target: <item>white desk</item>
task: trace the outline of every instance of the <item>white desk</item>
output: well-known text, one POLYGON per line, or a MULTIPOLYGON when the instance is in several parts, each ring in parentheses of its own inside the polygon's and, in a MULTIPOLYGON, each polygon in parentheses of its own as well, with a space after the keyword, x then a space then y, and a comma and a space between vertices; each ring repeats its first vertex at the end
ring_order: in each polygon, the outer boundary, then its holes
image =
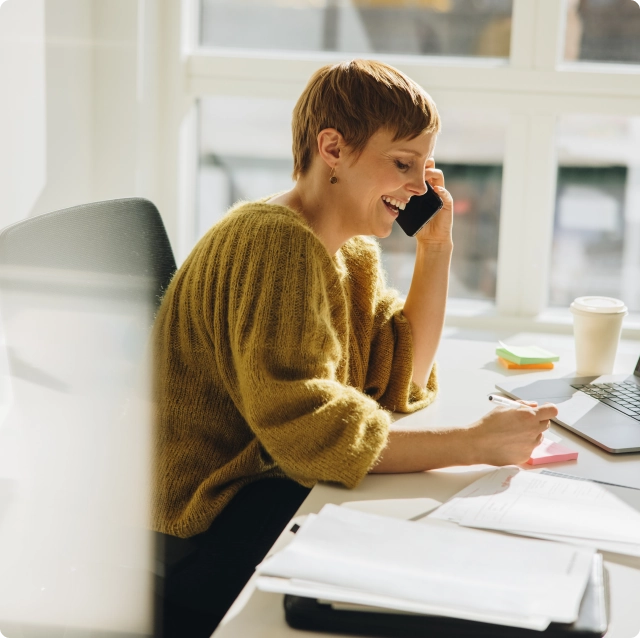
MULTIPOLYGON (((574 368, 572 339, 566 336, 521 334, 511 337, 505 334, 477 333, 448 329, 437 354, 441 389, 437 400, 428 408, 415 414, 402 417, 403 425, 419 428, 470 424, 492 408, 485 396, 493 390, 495 383, 505 375, 528 374, 529 378, 572 375, 574 368), (498 337, 510 344, 537 344, 560 354, 561 360, 554 371, 531 372, 507 371, 496 362, 494 353, 498 337)), ((444 501, 491 469, 487 466, 453 468, 416 474, 368 475, 354 491, 321 483, 316 486, 298 511, 298 515, 319 511, 325 503, 340 503, 353 500, 428 497, 444 501)), ((251 580, 214 634, 215 638, 256 638, 318 636, 328 635, 292 630, 285 624, 282 595, 256 591, 251 580)), ((552 425, 552 430, 570 447, 579 451, 579 460, 549 465, 549 469, 574 475, 640 488, 640 454, 611 455, 559 426, 552 425)), ((611 585, 611 621, 607 638, 635 638, 640 636, 640 559, 609 554, 604 554, 611 585)), ((640 342, 621 342, 616 361, 615 373, 632 372, 640 352, 640 342)), ((273 548, 285 543, 286 531, 273 548)))

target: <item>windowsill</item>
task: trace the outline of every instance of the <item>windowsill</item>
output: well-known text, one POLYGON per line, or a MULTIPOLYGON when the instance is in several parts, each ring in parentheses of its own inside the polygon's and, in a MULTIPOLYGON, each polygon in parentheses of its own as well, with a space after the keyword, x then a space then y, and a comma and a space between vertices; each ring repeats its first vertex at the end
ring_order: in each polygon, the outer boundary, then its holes
POLYGON ((580 61, 565 61, 558 64, 557 71, 561 73, 573 73, 577 72, 582 73, 617 74, 628 75, 636 75, 640 73, 640 65, 636 62, 623 63, 619 62, 580 61))
MULTIPOLYGON (((447 309, 445 323, 446 327, 471 328, 485 330, 502 330, 524 332, 544 332, 562 334, 571 334, 573 325, 571 313, 567 308, 548 308, 537 316, 523 317, 504 315, 499 315, 493 302, 481 300, 449 299, 447 303, 447 309)), ((640 313, 631 313, 623 320, 622 338, 629 339, 640 339, 640 313)))

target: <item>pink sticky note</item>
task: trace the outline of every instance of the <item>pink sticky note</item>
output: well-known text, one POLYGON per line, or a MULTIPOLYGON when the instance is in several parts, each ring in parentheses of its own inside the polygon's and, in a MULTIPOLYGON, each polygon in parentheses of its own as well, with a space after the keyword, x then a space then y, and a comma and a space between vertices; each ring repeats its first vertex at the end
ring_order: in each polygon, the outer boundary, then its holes
POLYGON ((544 439, 542 443, 534 449, 529 460, 525 463, 532 465, 565 461, 574 460, 578 458, 578 452, 571 450, 560 444, 552 441, 548 439, 544 439))

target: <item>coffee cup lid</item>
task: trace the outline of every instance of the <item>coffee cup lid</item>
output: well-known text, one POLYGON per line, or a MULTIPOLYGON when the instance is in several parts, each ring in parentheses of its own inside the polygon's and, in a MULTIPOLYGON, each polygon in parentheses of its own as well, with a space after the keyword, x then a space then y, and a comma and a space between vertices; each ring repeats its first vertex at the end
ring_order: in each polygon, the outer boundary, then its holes
POLYGON ((571 309, 580 310, 593 313, 610 314, 627 313, 627 308, 621 300, 609 297, 599 296, 583 296, 575 299, 571 305, 571 309))

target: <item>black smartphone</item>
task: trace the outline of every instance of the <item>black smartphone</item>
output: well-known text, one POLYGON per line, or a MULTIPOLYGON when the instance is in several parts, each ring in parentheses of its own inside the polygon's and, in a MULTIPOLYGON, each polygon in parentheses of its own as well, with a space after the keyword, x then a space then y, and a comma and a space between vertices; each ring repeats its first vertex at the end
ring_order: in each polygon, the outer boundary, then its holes
POLYGON ((402 229, 407 235, 412 237, 416 235, 421 228, 429 222, 432 218, 443 206, 443 201, 428 182, 425 182, 427 188, 427 192, 420 196, 415 196, 411 197, 404 210, 400 210, 398 215, 396 221, 402 229))

